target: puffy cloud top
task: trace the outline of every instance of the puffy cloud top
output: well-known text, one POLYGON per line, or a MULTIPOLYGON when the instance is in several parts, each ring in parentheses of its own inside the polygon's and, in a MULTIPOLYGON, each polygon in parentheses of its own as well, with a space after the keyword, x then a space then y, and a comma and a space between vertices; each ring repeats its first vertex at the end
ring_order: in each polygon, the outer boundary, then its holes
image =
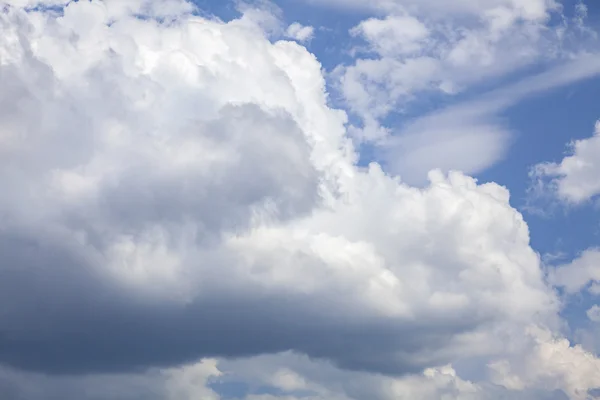
POLYGON ((600 151, 600 121, 597 121, 595 127, 594 135, 588 138, 575 141, 570 145, 572 153, 564 158, 558 163, 543 163, 536 166, 533 172, 535 178, 540 179, 543 184, 561 199, 574 204, 582 203, 600 194, 600 182, 597 178, 600 174, 600 161, 599 157, 600 151))

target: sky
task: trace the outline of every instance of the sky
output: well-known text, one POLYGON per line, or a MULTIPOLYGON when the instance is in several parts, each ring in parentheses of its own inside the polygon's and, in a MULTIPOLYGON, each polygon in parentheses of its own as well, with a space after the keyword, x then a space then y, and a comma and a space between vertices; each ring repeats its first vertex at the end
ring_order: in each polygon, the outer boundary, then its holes
POLYGON ((600 109, 600 4, 591 0, 272 0, 0 0, 0 398, 14 400, 600 400, 600 109))

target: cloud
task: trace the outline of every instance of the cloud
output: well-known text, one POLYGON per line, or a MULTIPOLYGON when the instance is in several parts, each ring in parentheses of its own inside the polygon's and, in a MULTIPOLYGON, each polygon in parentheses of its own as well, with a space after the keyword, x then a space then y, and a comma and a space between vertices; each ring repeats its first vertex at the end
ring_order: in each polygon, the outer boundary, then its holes
POLYGON ((534 327, 529 332, 534 342, 527 353, 524 362, 515 362, 513 365, 519 369, 511 372, 512 367, 502 361, 492 364, 491 367, 497 374, 492 380, 508 388, 516 389, 532 385, 545 388, 546 390, 563 389, 569 399, 578 400, 576 399, 586 400, 591 398, 590 391, 600 387, 600 360, 578 345, 572 347, 567 339, 556 337, 550 331, 534 327))
POLYGON ((223 374, 218 368, 218 361, 208 359, 196 363, 169 369, 161 370, 155 369, 141 373, 109 374, 82 376, 65 376, 57 377, 5 368, 0 368, 0 392, 3 397, 18 400, 24 399, 31 400, 137 400, 145 399, 150 400, 221 400, 220 396, 210 388, 211 383, 219 379, 223 374))
POLYGON ((353 36, 362 36, 373 47, 370 49, 381 55, 408 54, 414 53, 421 50, 425 40, 429 37, 430 33, 426 25, 414 17, 406 16, 389 16, 384 19, 370 18, 362 21, 350 31, 353 36))
POLYGON ((460 379, 452 366, 445 366, 430 368, 418 374, 400 378, 389 377, 361 372, 355 372, 340 370, 326 363, 312 360, 305 357, 288 353, 271 356, 263 356, 246 360, 222 362, 222 368, 232 374, 231 379, 242 379, 250 384, 251 389, 267 385, 275 395, 250 395, 246 399, 298 399, 302 398, 346 400, 368 398, 376 400, 408 399, 421 400, 457 395, 465 399, 483 398, 483 390, 479 385, 460 379), (293 379, 295 384, 290 387, 289 382, 293 379))
POLYGON ((289 25, 286 31, 286 35, 291 38, 300 42, 305 42, 311 40, 314 36, 314 28, 311 26, 304 26, 301 24, 296 22, 289 25))
MULTIPOLYGON (((425 187, 412 187, 385 173, 379 164, 359 168, 344 112, 330 108, 319 61, 297 42, 268 40, 269 18, 265 11, 247 8, 242 16, 227 23, 194 15, 188 2, 111 1, 71 2, 62 10, 26 9, 14 1, 0 13, 0 79, 4 87, 0 94, 0 254, 0 363, 4 364, 9 388, 30 377, 41 386, 57 384, 56 397, 65 398, 64 388, 83 393, 79 380, 91 375, 92 397, 116 381, 135 397, 131 384, 159 375, 167 383, 140 391, 141 396, 154 389, 161 396, 217 398, 208 381, 227 373, 226 364, 268 355, 297 354, 340 374, 364 374, 381 399, 405 396, 437 397, 451 392, 473 396, 481 385, 459 375, 457 364, 475 361, 482 370, 490 360, 507 359, 510 374, 525 357, 532 323, 547 329, 558 326, 559 301, 541 271, 539 255, 529 245, 529 230, 521 215, 509 205, 509 192, 495 183, 480 184, 463 173, 432 171, 425 187)), ((365 392, 346 393, 288 367, 268 381, 293 398, 298 390, 311 390, 325 399, 372 398, 365 392)), ((551 362, 542 366, 560 377, 557 388, 573 394, 591 389, 589 376, 575 382, 551 362)), ((522 384, 520 391, 543 390, 535 376, 522 384)), ((561 351, 580 354, 574 346, 561 351)))
POLYGON ((600 322, 600 306, 596 305, 595 305, 588 309, 586 313, 586 314, 591 321, 596 322, 600 322))
POLYGON ((574 294, 579 292, 591 284, 589 288, 592 294, 595 292, 595 284, 600 283, 600 252, 596 249, 587 249, 578 257, 566 265, 561 265, 551 268, 549 278, 551 283, 557 287, 562 287, 569 294, 574 294))
POLYGON ((51 377, 5 369, 0 372, 0 391, 16 399, 38 400, 45 399, 153 399, 186 400, 198 399, 217 400, 228 398, 244 400, 361 400, 365 398, 376 400, 425 400, 433 398, 444 398, 460 400, 496 400, 508 398, 520 400, 546 400, 585 399, 586 385, 584 376, 595 380, 591 355, 576 348, 565 347, 563 342, 536 336, 537 341, 528 354, 530 364, 547 365, 548 360, 560 358, 561 362, 554 364, 555 370, 543 370, 546 375, 540 376, 537 366, 517 377, 510 377, 512 364, 505 360, 491 365, 493 377, 499 384, 466 380, 461 378, 455 368, 449 365, 429 368, 417 374, 400 377, 394 377, 339 369, 328 363, 289 352, 235 360, 208 360, 166 370, 154 370, 142 373, 80 377, 51 377), (568 398, 562 391, 548 390, 569 379, 573 391, 568 398), (241 388, 221 397, 218 393, 218 387, 241 388), (573 380, 575 370, 568 367, 572 361, 581 366, 578 380, 573 380), (517 381, 521 384, 519 389, 514 388, 517 381), (521 386, 532 386, 525 390, 521 386))
POLYGON ((594 283, 596 284, 592 284, 588 289, 589 293, 593 295, 600 295, 600 283, 594 283))
POLYGON ((428 172, 435 167, 443 171, 459 170, 469 174, 479 173, 502 159, 510 147, 513 136, 513 132, 493 114, 478 104, 465 104, 464 107, 459 106, 453 107, 421 117, 407 124, 394 135, 375 146, 375 152, 389 173, 396 174, 405 182, 416 185, 422 185, 428 172))
POLYGON ((600 173, 600 161, 598 161, 600 153, 600 121, 595 124, 594 135, 588 138, 574 141, 569 145, 571 154, 565 157, 558 163, 542 163, 535 166, 532 172, 532 176, 542 190, 549 191, 559 199, 574 204, 579 204, 589 200, 600 194, 600 183, 597 178, 600 173))

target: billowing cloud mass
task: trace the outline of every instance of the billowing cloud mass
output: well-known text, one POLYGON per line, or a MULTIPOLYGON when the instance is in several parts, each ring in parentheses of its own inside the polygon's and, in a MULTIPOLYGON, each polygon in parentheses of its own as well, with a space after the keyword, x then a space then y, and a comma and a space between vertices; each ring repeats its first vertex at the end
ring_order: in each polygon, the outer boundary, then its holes
MULTIPOLYGON (((565 398, 587 400, 600 384, 600 361, 595 355, 569 343, 560 333, 560 301, 544 274, 538 254, 530 247, 528 227, 520 213, 510 206, 508 189, 494 183, 480 183, 460 172, 430 171, 426 187, 412 187, 376 163, 360 167, 346 112, 331 108, 320 63, 304 46, 265 33, 265 12, 251 8, 231 22, 197 15, 192 4, 181 0, 40 1, 1 1, 0 22, 0 236, 0 395, 18 399, 220 399, 216 386, 238 379, 263 389, 245 399, 424 399, 565 398)), ((421 22, 395 14, 384 20, 367 19, 352 32, 377 40, 377 53, 410 54, 431 34, 421 22), (399 28, 388 28, 398 18, 406 18, 399 28)), ((525 6, 519 12, 532 24, 532 36, 548 9, 525 6)), ((460 39, 452 60, 468 64, 469 39, 460 39)), ((403 62, 405 67, 427 72, 430 60, 403 62)), ((300 42, 309 37, 288 33, 300 42)), ((500 28, 512 25, 500 17, 500 28)))

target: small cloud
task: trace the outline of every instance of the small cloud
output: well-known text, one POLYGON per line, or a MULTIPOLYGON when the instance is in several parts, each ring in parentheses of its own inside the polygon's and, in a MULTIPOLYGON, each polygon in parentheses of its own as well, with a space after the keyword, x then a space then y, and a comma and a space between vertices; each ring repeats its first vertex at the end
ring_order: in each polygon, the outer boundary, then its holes
POLYGON ((596 296, 600 296, 600 283, 594 283, 588 288, 588 292, 592 295, 596 296))
POLYGON ((293 39, 299 42, 303 42, 310 41, 314 36, 314 28, 311 26, 305 26, 297 22, 295 22, 289 25, 285 33, 286 37, 293 39))
POLYGON ((600 306, 596 305, 595 305, 589 309, 586 314, 591 321, 596 322, 600 322, 600 306))
POLYGON ((530 175, 538 187, 538 191, 547 193, 567 204, 574 205, 579 205, 594 199, 600 194, 600 184, 597 177, 600 172, 600 162, 598 162, 598 154, 600 154, 600 121, 596 121, 594 135, 587 138, 574 141, 569 144, 569 154, 558 163, 550 162, 541 163, 533 167, 530 175))

